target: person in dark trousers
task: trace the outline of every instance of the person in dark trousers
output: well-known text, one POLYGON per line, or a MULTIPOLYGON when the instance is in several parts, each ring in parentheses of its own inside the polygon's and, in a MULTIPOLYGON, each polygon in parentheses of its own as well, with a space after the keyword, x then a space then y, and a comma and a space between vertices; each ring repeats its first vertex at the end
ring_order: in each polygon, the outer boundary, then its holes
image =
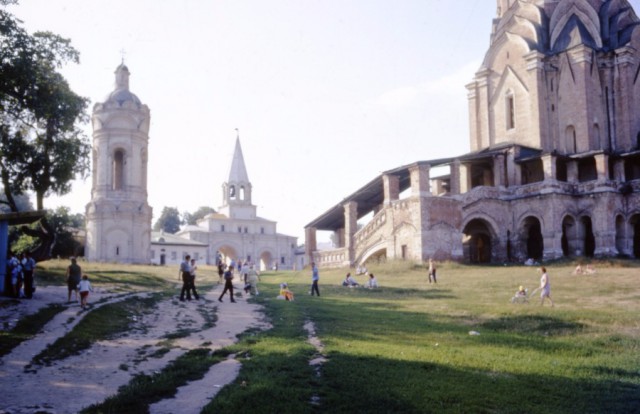
POLYGON ((180 295, 180 301, 185 301, 185 292, 186 294, 187 300, 191 300, 191 287, 192 281, 191 270, 192 272, 190 261, 190 255, 186 255, 183 261, 180 266, 180 275, 182 279, 183 283, 180 295))
POLYGON ((71 263, 67 269, 66 276, 68 291, 68 303, 71 303, 71 296, 72 292, 75 292, 75 299, 79 301, 78 289, 78 285, 81 279, 82 273, 81 267, 77 263, 76 258, 71 257, 71 263))
POLYGON ((197 267, 195 259, 191 259, 190 263, 191 267, 191 277, 190 290, 193 294, 196 300, 199 300, 199 296, 198 294, 195 286, 196 274, 197 267))
POLYGON ((313 297, 314 293, 315 292, 319 297, 320 295, 318 286, 319 276, 319 272, 315 262, 311 262, 312 270, 312 281, 311 294, 313 297))
POLYGON ((233 271, 234 267, 233 266, 229 266, 225 272, 224 275, 225 283, 223 291, 219 298, 218 297, 219 302, 223 302, 222 298, 228 290, 229 292, 230 298, 232 303, 235 303, 234 296, 232 280, 233 280, 233 271))
POLYGON ((428 271, 429 283, 437 283, 436 277, 436 273, 437 269, 436 270, 436 265, 432 258, 430 258, 428 262, 428 271))
POLYGON ((31 256, 31 252, 26 252, 22 261, 23 274, 24 280, 24 293, 26 298, 30 299, 33 297, 34 283, 34 272, 36 264, 35 260, 31 256))

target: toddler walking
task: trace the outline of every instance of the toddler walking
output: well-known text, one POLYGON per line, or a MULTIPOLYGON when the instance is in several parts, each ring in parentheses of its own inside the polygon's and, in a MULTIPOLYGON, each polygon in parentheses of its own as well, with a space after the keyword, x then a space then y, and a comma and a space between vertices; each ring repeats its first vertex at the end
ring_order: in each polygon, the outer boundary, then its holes
POLYGON ((88 300, 89 292, 93 290, 90 282, 87 275, 83 275, 78 287, 79 293, 80 291, 81 305, 82 309, 85 309, 88 305, 88 300))

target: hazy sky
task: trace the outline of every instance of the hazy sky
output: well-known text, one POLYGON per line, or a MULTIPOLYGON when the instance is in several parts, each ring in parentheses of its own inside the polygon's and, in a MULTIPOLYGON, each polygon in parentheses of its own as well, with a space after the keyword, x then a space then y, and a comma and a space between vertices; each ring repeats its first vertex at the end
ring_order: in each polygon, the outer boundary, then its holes
MULTIPOLYGON (((81 54, 80 65, 69 65, 62 71, 76 92, 90 99, 92 105, 103 100, 114 88, 114 71, 123 58, 131 73, 130 88, 151 110, 148 198, 156 219, 165 206, 191 212, 204 205, 218 209, 222 201, 221 184, 227 179, 238 128, 258 216, 278 222, 278 232, 303 238, 305 225, 385 170, 420 160, 458 155, 468 152, 468 113, 465 84, 470 83, 485 53, 496 8, 496 0, 105 0, 23 0, 8 10, 23 20, 29 31, 48 30, 68 38, 81 54)), ((90 179, 77 181, 67 197, 45 199, 45 208, 67 205, 74 212, 83 212, 90 199, 90 179)), ((640 0, 631 1, 637 11, 640 0)))

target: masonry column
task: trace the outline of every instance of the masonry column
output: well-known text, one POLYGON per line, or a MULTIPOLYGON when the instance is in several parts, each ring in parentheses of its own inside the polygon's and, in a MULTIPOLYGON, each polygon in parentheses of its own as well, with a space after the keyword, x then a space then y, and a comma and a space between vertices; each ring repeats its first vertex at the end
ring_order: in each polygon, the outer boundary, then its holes
POLYGON ((512 150, 507 153, 506 172, 506 179, 505 186, 508 187, 517 186, 521 185, 521 169, 519 165, 515 163, 515 156, 512 150))
POLYGON ((504 171, 505 171, 504 166, 504 158, 505 158, 503 154, 498 154, 493 157, 493 169, 494 187, 504 187, 505 178, 504 171))
POLYGON ((412 196, 418 196, 423 197, 432 195, 430 187, 430 164, 415 164, 409 168, 410 174, 411 190, 412 196))
POLYGON ((462 194, 468 192, 470 188, 469 173, 470 168, 468 165, 460 163, 458 168, 459 174, 459 193, 462 194))
POLYGON ((317 250, 317 240, 316 235, 317 229, 314 227, 306 227, 305 230, 305 253, 308 259, 309 264, 314 261, 314 254, 317 250))
POLYGON ((399 177, 395 175, 384 174, 382 177, 383 181, 384 195, 384 202, 383 202, 385 206, 390 205, 393 201, 397 201, 399 198, 399 177))
POLYGON ((450 166, 450 183, 449 187, 450 194, 455 195, 460 194, 460 160, 455 160, 450 166))
POLYGON ((354 236, 357 230, 357 202, 351 201, 344 204, 345 224, 345 247, 347 251, 347 259, 349 265, 353 264, 355 260, 355 240, 354 236))
POLYGON ((608 175, 608 156, 603 153, 601 154, 597 154, 594 156, 596 165, 597 177, 597 182, 603 182, 607 181, 608 175))
POLYGON ((556 157, 550 154, 542 155, 541 159, 543 167, 544 180, 557 180, 556 167, 556 157))

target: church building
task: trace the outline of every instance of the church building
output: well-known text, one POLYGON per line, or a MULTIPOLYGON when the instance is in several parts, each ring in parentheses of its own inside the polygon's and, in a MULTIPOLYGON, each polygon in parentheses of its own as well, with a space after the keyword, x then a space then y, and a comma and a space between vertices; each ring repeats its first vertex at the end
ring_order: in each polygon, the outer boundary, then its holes
POLYGON ((129 90, 129 69, 122 63, 115 71, 115 90, 102 102, 94 105, 92 117, 93 136, 92 151, 92 180, 91 199, 86 208, 86 236, 85 257, 91 261, 149 264, 152 210, 147 201, 147 171, 150 113, 149 108, 141 102, 139 98, 129 90))
POLYGON ((305 226, 307 255, 322 266, 348 266, 372 260, 395 259, 423 262, 430 258, 471 262, 496 262, 557 259, 564 257, 640 257, 640 21, 627 0, 497 0, 497 14, 492 23, 490 45, 482 64, 468 86, 470 153, 445 159, 423 160, 385 172, 305 226), (339 243, 332 251, 317 251, 315 234, 318 230, 333 231, 339 243), (357 222, 364 217, 371 217, 365 224, 357 222))
POLYGON ((235 142, 235 147, 228 179, 222 185, 222 204, 216 213, 212 213, 199 220, 197 224, 184 227, 176 235, 188 240, 198 242, 208 246, 206 263, 215 264, 219 259, 228 263, 232 260, 237 261, 248 261, 256 264, 261 270, 277 268, 282 269, 300 269, 304 264, 302 255, 296 255, 297 237, 277 233, 277 222, 262 218, 257 215, 257 208, 252 202, 252 185, 249 179, 238 135, 235 142))

